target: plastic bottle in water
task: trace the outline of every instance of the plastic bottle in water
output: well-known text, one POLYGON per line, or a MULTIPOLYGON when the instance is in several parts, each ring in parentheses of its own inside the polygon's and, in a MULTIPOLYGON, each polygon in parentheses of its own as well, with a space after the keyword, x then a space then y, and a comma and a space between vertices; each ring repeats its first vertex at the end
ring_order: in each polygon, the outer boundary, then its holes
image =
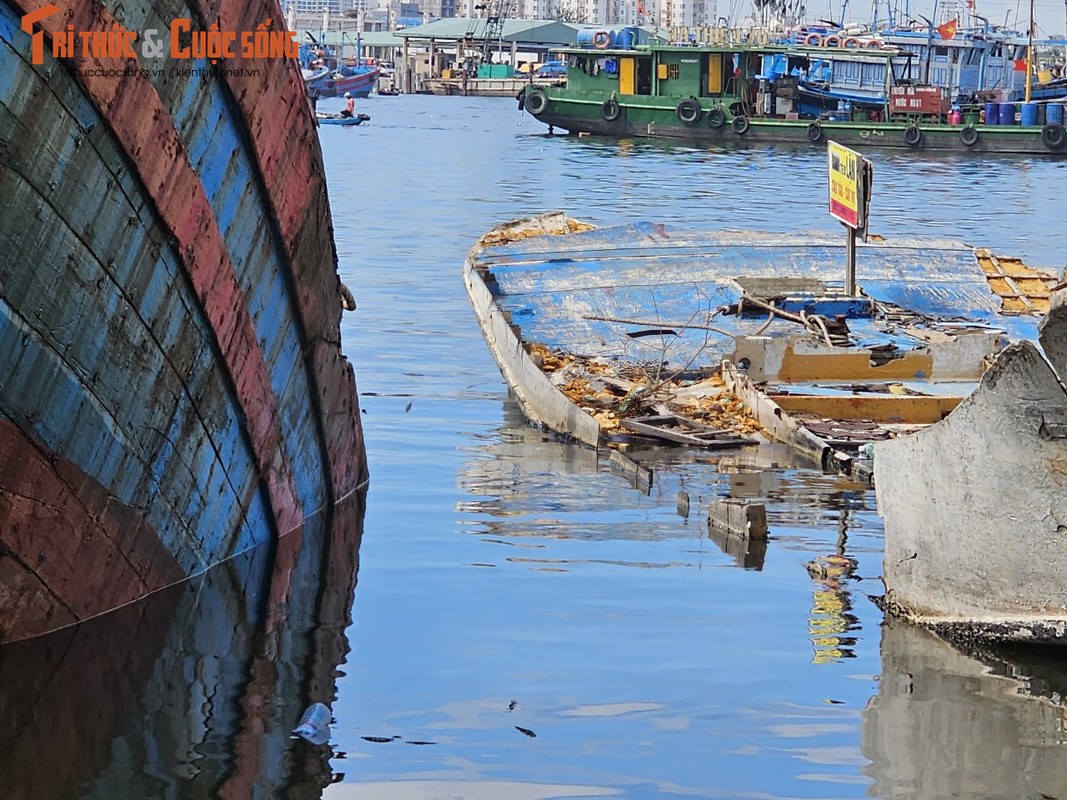
POLYGON ((329 740, 332 715, 330 709, 322 703, 314 703, 305 710, 298 725, 291 733, 317 745, 324 744, 329 740))

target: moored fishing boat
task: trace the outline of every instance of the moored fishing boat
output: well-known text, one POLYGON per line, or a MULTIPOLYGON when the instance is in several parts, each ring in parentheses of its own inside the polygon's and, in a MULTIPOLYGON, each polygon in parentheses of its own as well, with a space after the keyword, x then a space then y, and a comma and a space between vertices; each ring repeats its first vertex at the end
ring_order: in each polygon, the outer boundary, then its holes
POLYGON ((1015 281, 1000 297, 992 290, 1005 282, 1005 262, 985 251, 954 241, 927 239, 873 242, 857 249, 861 290, 852 296, 843 290, 845 244, 837 238, 719 231, 693 233, 655 222, 594 229, 554 212, 499 225, 473 246, 463 267, 467 290, 485 338, 510 389, 531 421, 594 447, 611 443, 622 436, 648 435, 695 446, 744 446, 758 437, 783 441, 826 467, 843 466, 867 443, 903 435, 938 421, 971 392, 989 360, 1012 340, 1033 338, 1037 318, 1012 312, 1047 301, 1049 276, 1013 263, 1013 274, 1027 274, 1035 285, 1023 294, 1015 281))
POLYGON ((1061 104, 1048 104, 1044 124, 1022 113, 1023 124, 1015 124, 1018 108, 997 107, 997 119, 955 117, 947 90, 920 84, 893 84, 893 63, 902 56, 898 47, 868 47, 851 57, 858 69, 880 70, 886 81, 881 108, 860 104, 853 110, 833 110, 818 118, 803 111, 798 79, 826 54, 824 47, 782 43, 732 40, 729 31, 721 31, 702 43, 670 42, 655 38, 602 36, 589 44, 553 50, 568 66, 567 86, 532 89, 525 97, 525 110, 554 130, 618 137, 666 137, 700 143, 745 146, 792 144, 824 146, 829 139, 847 147, 887 147, 915 151, 1067 155, 1067 132, 1064 128, 1061 104))
POLYGON ((355 97, 368 97, 376 87, 379 79, 380 71, 377 67, 364 64, 343 65, 328 79, 322 83, 323 96, 330 96, 334 94, 338 96, 344 96, 346 92, 351 94, 355 97))
MULTIPOLYGON (((806 27, 789 39, 791 43, 808 48, 812 55, 809 67, 797 74, 801 111, 817 114, 836 110, 839 102, 852 103, 852 109, 880 112, 888 104, 888 87, 919 85, 941 90, 952 106, 978 123, 986 102, 1017 102, 1029 100, 1027 89, 1033 77, 1027 70, 1030 43, 1024 34, 987 25, 962 27, 952 20, 940 25, 906 29, 884 26, 873 31, 862 25, 843 29, 806 27), (878 62, 865 57, 873 49, 889 51, 893 58, 878 62)), ((1042 88, 1042 100, 1056 99, 1051 86, 1042 88)), ((999 107, 997 118, 988 120, 989 124, 1000 124, 999 107)))
POLYGON ((467 76, 460 70, 460 74, 424 79, 421 84, 421 91, 428 94, 450 96, 516 97, 522 92, 539 87, 565 86, 566 76, 536 78, 520 76, 510 77, 493 77, 467 76))
MULTIPOLYGON (((220 5, 94 3, 76 0, 44 5, 28 0, 0 6, 0 198, 0 388, 0 641, 23 639, 83 621, 182 581, 262 542, 289 534, 364 485, 367 475, 353 370, 339 346, 343 288, 338 277, 322 159, 299 65, 292 57, 251 54, 214 66, 178 38, 168 46, 150 47, 163 19, 200 35, 213 25, 240 40, 267 20, 282 16, 273 0, 227 0, 220 5), (92 33, 120 29, 137 45, 134 59, 91 47, 92 33)), ((283 54, 288 34, 261 30, 261 42, 274 41, 283 54)))

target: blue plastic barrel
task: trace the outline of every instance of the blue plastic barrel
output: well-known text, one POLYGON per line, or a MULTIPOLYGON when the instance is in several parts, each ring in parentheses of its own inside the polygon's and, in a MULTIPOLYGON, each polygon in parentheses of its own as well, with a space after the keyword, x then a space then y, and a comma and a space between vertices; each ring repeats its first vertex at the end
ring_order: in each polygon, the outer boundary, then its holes
POLYGON ((579 46, 592 46, 593 40, 594 30, 590 29, 578 30, 576 41, 579 46))
POLYGON ((985 125, 995 125, 999 124, 999 111, 998 104, 993 102, 987 102, 985 105, 985 125))
POLYGON ((999 125, 1015 125, 1015 118, 1016 108, 1014 103, 999 103, 999 125))
POLYGON ((1064 105, 1059 103, 1048 103, 1046 111, 1046 123, 1064 125, 1064 105))
POLYGON ((1021 112, 1021 124, 1024 126, 1036 126, 1038 123, 1038 110, 1039 104, 1035 102, 1022 103, 1021 112))
POLYGON ((1043 103, 1038 104, 1037 119, 1037 126, 1044 126, 1046 123, 1046 117, 1047 113, 1046 108, 1047 104, 1043 103))

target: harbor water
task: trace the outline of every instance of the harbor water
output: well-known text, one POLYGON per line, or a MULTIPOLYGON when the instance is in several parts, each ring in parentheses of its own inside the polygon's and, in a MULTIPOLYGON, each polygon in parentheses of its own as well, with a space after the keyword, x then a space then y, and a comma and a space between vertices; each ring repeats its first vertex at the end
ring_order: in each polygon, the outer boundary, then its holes
MULTIPOLYGON (((273 611, 271 586, 305 580, 285 553, 311 546, 312 535, 263 556, 264 567, 232 565, 176 600, 88 624, 75 635, 25 647, 0 646, 0 695, 6 751, 39 758, 0 758, 0 780, 19 797, 108 798, 321 797, 333 800, 467 798, 878 798, 893 799, 1066 797, 1067 660, 1059 652, 958 648, 909 626, 887 621, 871 599, 882 594, 882 528, 871 489, 773 448, 709 453, 663 447, 634 452, 654 476, 649 491, 633 485, 593 451, 559 442, 525 424, 488 352, 465 294, 459 270, 469 247, 496 222, 556 208, 599 226, 645 220, 709 229, 845 232, 828 214, 826 155, 818 149, 709 150, 661 143, 552 136, 508 98, 370 97, 356 107, 372 119, 358 128, 320 128, 342 278, 359 306, 342 317, 343 346, 356 368, 371 473, 358 548, 316 544, 334 591, 315 597, 313 626, 296 608, 273 611), (708 532, 707 504, 728 496, 764 501, 771 535, 766 547, 742 550, 708 532), (289 737, 307 707, 324 702, 332 718, 326 745, 289 737), (160 638, 127 635, 146 627, 160 638)), ((1067 163, 1039 158, 938 157, 875 150, 871 234, 955 238, 1059 272, 1067 259, 1059 218, 1067 163)))

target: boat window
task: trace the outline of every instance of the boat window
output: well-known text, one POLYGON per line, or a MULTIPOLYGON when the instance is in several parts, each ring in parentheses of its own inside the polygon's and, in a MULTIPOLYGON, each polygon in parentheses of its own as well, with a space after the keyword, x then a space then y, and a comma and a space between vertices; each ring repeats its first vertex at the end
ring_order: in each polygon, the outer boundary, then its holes
POLYGON ((680 64, 667 64, 667 79, 672 80, 678 80, 680 76, 680 64))
POLYGON ((936 46, 934 49, 934 56, 944 56, 948 55, 949 48, 945 46, 936 46))

